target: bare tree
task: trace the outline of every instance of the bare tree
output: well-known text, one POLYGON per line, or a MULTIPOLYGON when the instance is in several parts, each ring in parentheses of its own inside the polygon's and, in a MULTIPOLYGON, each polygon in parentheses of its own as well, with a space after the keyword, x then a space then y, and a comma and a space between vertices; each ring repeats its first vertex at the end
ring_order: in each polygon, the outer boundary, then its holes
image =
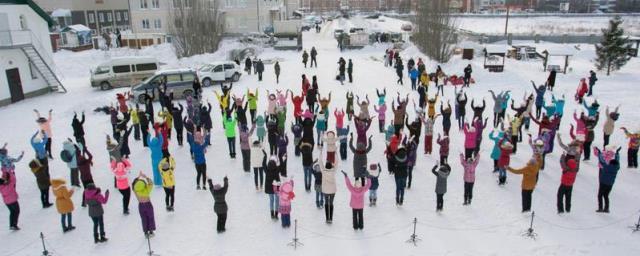
POLYGON ((449 61, 452 55, 452 49, 457 40, 456 31, 458 26, 450 11, 450 0, 419 0, 418 5, 418 12, 416 20, 417 33, 413 37, 414 42, 426 55, 435 60, 442 63, 449 61))
POLYGON ((170 12, 172 23, 171 31, 174 36, 173 44, 177 57, 186 57, 200 54, 213 52, 217 50, 222 37, 223 28, 223 21, 221 12, 219 12, 218 0, 172 0, 172 7, 170 12))

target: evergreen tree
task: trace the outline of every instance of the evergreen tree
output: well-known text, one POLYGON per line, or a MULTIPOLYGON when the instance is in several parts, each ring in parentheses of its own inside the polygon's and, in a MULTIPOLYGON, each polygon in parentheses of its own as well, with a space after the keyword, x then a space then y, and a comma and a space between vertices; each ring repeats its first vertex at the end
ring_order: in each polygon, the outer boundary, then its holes
POLYGON ((628 54, 630 45, 629 42, 628 37, 624 36, 624 31, 620 26, 623 21, 619 15, 610 20, 609 23, 609 27, 606 29, 602 29, 603 34, 603 38, 600 44, 596 44, 596 66, 598 70, 607 70, 607 76, 612 71, 618 70, 627 63, 630 58, 628 54))

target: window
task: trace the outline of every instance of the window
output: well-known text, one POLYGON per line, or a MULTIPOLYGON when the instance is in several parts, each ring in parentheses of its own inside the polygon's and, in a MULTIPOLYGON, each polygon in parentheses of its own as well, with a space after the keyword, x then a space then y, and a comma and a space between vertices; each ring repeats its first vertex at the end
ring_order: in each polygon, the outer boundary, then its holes
POLYGON ((160 0, 152 0, 152 8, 156 9, 160 8, 160 0))
POLYGON ((105 74, 110 72, 111 68, 107 66, 99 66, 99 68, 98 66, 94 72, 95 75, 101 74, 105 74))
POLYGON ((165 75, 166 81, 167 83, 176 82, 180 82, 181 80, 181 75, 179 74, 171 74, 166 76, 165 75))
POLYGON ((37 73, 35 65, 31 62, 29 62, 29 66, 31 78, 35 80, 35 79, 39 78, 37 76, 37 73))
POLYGON ((181 0, 172 0, 173 6, 173 8, 180 8, 181 6, 181 0))
POLYGON ((136 64, 136 70, 139 71, 146 71, 157 70, 157 66, 156 63, 146 63, 142 64, 136 64))
POLYGON ((147 19, 143 19, 142 22, 142 28, 145 29, 149 29, 150 27, 149 20, 147 19))
POLYGON ((125 11, 123 13, 123 17, 125 21, 128 21, 129 20, 128 13, 129 12, 125 11))
POLYGON ((112 20, 113 16, 112 18, 112 13, 107 13, 107 20, 108 22, 112 22, 113 18, 112 20))
POLYGON ((184 0, 184 4, 185 8, 191 8, 192 6, 192 1, 194 0, 184 0))
POLYGON ((118 66, 113 66, 113 72, 116 73, 126 73, 131 72, 131 68, 130 65, 122 65, 118 66))
POLYGON ((223 72, 223 65, 220 65, 216 66, 213 70, 213 72, 223 72))
POLYGON ((95 18, 94 13, 88 13, 88 19, 89 23, 95 23, 95 18))
POLYGON ((140 9, 146 9, 148 8, 148 4, 147 0, 140 0, 140 9))
POLYGON ((234 69, 234 65, 232 64, 224 64, 224 68, 225 70, 234 69))
POLYGON ((195 75, 192 73, 187 73, 182 75, 182 81, 194 81, 195 79, 195 75))
POLYGON ((104 13, 98 13, 98 19, 100 23, 103 23, 104 21, 104 13))
POLYGON ((154 22, 154 28, 156 29, 160 29, 162 27, 161 22, 161 20, 159 19, 155 19, 154 22))
POLYGON ((116 21, 119 22, 122 20, 122 13, 120 12, 116 12, 116 21))

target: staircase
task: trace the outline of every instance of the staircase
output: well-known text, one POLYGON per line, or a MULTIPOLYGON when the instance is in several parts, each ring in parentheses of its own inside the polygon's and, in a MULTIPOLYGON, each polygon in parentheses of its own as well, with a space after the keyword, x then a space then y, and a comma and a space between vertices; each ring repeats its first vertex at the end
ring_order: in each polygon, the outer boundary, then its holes
POLYGON ((22 45, 21 49, 23 52, 25 54, 41 76, 46 82, 48 84, 52 91, 66 93, 67 91, 58 78, 52 69, 45 61, 35 47, 32 44, 22 45))
POLYGON ((2 30, 0 33, 0 49, 20 49, 25 55, 36 70, 44 80, 52 91, 66 93, 67 91, 60 81, 56 74, 53 58, 50 55, 42 42, 35 36, 31 30, 2 30))

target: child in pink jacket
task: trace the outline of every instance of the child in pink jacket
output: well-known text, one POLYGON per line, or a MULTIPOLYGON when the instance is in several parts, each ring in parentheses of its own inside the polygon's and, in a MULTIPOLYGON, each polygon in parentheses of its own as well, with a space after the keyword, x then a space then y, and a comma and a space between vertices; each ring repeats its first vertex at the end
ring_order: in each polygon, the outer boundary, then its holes
POLYGON ((278 211, 281 215, 282 225, 283 228, 287 228, 290 227, 290 223, 291 203, 295 196, 293 189, 294 183, 292 179, 282 183, 279 187, 276 185, 273 186, 274 191, 278 194, 279 200, 279 206, 278 211))
POLYGON ((343 170, 342 172, 344 176, 346 185, 351 194, 350 199, 350 207, 352 208, 353 216, 353 230, 363 229, 363 216, 364 200, 364 196, 371 186, 372 182, 370 176, 367 181, 363 188, 360 183, 361 182, 356 182, 355 187, 354 186, 349 179, 346 173, 343 170))
POLYGON ((463 129, 465 137, 464 145, 465 151, 464 155, 466 160, 472 157, 472 153, 473 153, 476 147, 477 137, 476 139, 477 135, 476 129, 472 126, 470 128, 468 123, 464 125, 464 129, 463 129))
POLYGON ((383 103, 378 106, 374 105, 374 110, 377 114, 379 127, 379 132, 384 134, 385 130, 386 112, 387 108, 386 104, 383 103))
POLYGON ((345 112, 341 109, 339 112, 337 108, 334 110, 334 114, 336 121, 336 129, 340 129, 344 127, 344 123, 343 118, 344 120, 345 112))
POLYGON ((123 158, 121 162, 117 162, 114 160, 111 161, 111 168, 116 180, 116 187, 122 195, 123 214, 128 215, 129 213, 129 206, 131 191, 129 183, 128 174, 131 168, 131 164, 127 158, 123 158))
POLYGON ((475 174, 476 168, 479 162, 480 154, 477 155, 473 158, 465 159, 463 154, 460 154, 460 160, 464 170, 463 181, 464 179, 464 201, 463 205, 469 205, 471 202, 473 194, 473 188, 475 181, 475 174))

